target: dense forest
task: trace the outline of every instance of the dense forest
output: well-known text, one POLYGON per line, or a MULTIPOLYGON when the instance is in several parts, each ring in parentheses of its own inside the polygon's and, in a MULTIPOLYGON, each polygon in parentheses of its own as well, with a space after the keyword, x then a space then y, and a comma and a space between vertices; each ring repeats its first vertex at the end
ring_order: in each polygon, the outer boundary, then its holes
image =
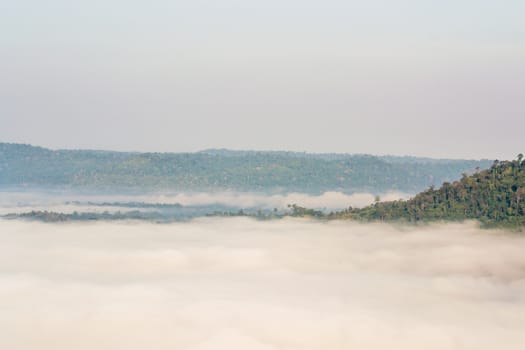
POLYGON ((64 187, 120 191, 124 190, 203 191, 221 191, 225 190, 244 191, 321 193, 328 191, 338 191, 347 193, 362 192, 382 193, 390 191, 416 193, 430 186, 458 179, 462 173, 472 173, 477 168, 488 168, 492 162, 488 160, 439 160, 410 157, 379 157, 367 155, 333 154, 312 154, 296 152, 269 152, 210 150, 194 153, 142 153, 80 150, 53 150, 21 144, 0 143, 0 187, 64 187))
POLYGON ((486 226, 525 227, 525 162, 521 153, 516 160, 499 162, 495 161, 491 168, 477 172, 470 176, 466 174, 459 180, 452 183, 446 182, 438 189, 432 187, 409 200, 402 200, 390 202, 378 202, 368 207, 360 209, 349 208, 341 212, 331 214, 330 217, 337 218, 347 218, 370 221, 396 221, 419 222, 442 220, 447 221, 458 221, 472 219, 478 220, 486 226))

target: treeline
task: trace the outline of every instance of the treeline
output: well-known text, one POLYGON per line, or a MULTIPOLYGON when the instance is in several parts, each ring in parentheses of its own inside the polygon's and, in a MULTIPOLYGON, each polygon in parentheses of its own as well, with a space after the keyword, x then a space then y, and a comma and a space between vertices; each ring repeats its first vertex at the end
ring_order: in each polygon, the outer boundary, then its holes
POLYGON ((369 221, 404 221, 408 222, 445 221, 459 221, 471 219, 478 220, 486 226, 524 227, 525 223, 525 162, 521 153, 516 160, 499 162, 495 161, 489 169, 477 172, 469 177, 466 173, 461 179, 452 183, 446 182, 438 189, 432 187, 409 200, 403 200, 388 202, 378 202, 368 207, 360 209, 350 208, 340 212, 329 214, 330 218, 345 218, 369 221))
POLYGON ((146 212, 135 210, 137 211, 117 212, 113 213, 107 212, 95 213, 97 212, 81 212, 65 213, 49 211, 32 211, 25 213, 3 215, 3 218, 8 219, 27 219, 45 222, 57 222, 80 221, 95 221, 102 220, 106 221, 123 220, 135 220, 164 221, 167 219, 157 213, 146 212))
POLYGON ((112 191, 130 190, 149 191, 221 191, 300 192, 318 194, 326 191, 382 193, 392 191, 416 193, 430 186, 457 179, 464 173, 471 173, 477 168, 488 168, 492 162, 487 160, 436 160, 408 157, 378 157, 366 155, 332 154, 314 154, 287 152, 266 152, 213 150, 196 153, 140 153, 78 150, 52 150, 28 145, 0 143, 0 187, 63 187, 112 191))
POLYGON ((277 219, 289 216, 306 216, 306 214, 314 211, 307 209, 299 215, 294 212, 283 212, 276 209, 271 210, 267 209, 237 209, 239 210, 226 209, 220 210, 216 208, 205 207, 200 209, 190 208, 186 210, 174 212, 131 210, 133 211, 99 212, 79 212, 67 213, 43 210, 34 210, 22 213, 13 213, 4 215, 0 215, 0 218, 10 220, 18 219, 38 221, 50 223, 63 222, 104 221, 124 221, 131 220, 146 221, 158 223, 185 222, 200 217, 247 217, 262 220, 277 219))

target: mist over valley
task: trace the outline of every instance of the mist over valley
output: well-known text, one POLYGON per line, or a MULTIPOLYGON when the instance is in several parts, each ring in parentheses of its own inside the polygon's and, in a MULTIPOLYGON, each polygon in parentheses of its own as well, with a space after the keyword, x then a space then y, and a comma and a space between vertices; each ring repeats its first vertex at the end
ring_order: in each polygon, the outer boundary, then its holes
POLYGON ((525 341, 525 269, 525 238, 501 231, 480 230, 474 223, 438 225, 424 227, 399 227, 382 224, 358 224, 347 221, 321 222, 303 219, 288 219, 263 222, 245 218, 209 218, 165 225, 121 222, 67 223, 40 223, 0 219, 0 329, 0 347, 14 349, 132 349, 154 348, 159 349, 341 349, 356 348, 379 349, 493 349, 505 344, 506 349, 521 349, 525 341))
POLYGON ((525 344, 525 40, 525 1, 264 0, 128 1, 4 0, 0 15, 0 350, 524 350, 525 344))

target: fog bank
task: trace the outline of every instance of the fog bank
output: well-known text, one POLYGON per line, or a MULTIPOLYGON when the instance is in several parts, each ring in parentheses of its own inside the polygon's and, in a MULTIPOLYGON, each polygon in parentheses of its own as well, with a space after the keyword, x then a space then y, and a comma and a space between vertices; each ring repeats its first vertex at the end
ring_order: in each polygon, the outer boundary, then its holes
MULTIPOLYGON (((199 206, 220 205, 234 208, 283 209, 290 204, 295 204, 309 208, 332 210, 338 210, 351 207, 363 207, 373 203, 375 199, 375 195, 371 193, 361 193, 347 194, 339 192, 327 192, 317 195, 303 193, 273 194, 242 192, 220 192, 214 193, 202 192, 163 194, 121 195, 93 194, 61 192, 2 192, 0 198, 0 215, 11 213, 26 212, 32 210, 43 210, 67 213, 87 211, 92 212, 101 212, 105 211, 114 212, 124 208, 117 206, 98 207, 93 204, 105 202, 142 202, 152 204, 180 204, 184 206, 199 206), (65 206, 65 202, 90 202, 92 205, 80 205, 70 203, 65 206)), ((410 197, 406 193, 390 192, 380 196, 382 201, 395 200, 410 197)))
POLYGON ((496 231, 479 230, 474 224, 456 224, 403 228, 377 224, 357 224, 349 222, 320 222, 292 219, 259 222, 243 218, 203 219, 166 225, 139 223, 44 224, 32 222, 0 220, 0 348, 53 350, 80 349, 248 349, 252 350, 365 349, 524 349, 525 343, 525 237, 496 231))

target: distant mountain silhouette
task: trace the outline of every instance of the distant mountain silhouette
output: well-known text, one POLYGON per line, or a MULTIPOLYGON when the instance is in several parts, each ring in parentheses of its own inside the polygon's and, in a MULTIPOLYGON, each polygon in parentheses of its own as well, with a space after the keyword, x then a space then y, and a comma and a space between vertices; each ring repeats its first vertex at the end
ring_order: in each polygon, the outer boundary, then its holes
POLYGON ((488 160, 436 160, 425 158, 338 154, 313 154, 296 152, 207 150, 195 153, 149 153, 77 150, 54 150, 22 144, 0 143, 0 187, 64 187, 97 190, 125 190, 146 191, 159 190, 182 191, 242 191, 319 193, 327 191, 384 193, 390 191, 415 193, 431 186, 458 179, 462 173, 471 173, 477 168, 488 168, 493 162, 488 160))

